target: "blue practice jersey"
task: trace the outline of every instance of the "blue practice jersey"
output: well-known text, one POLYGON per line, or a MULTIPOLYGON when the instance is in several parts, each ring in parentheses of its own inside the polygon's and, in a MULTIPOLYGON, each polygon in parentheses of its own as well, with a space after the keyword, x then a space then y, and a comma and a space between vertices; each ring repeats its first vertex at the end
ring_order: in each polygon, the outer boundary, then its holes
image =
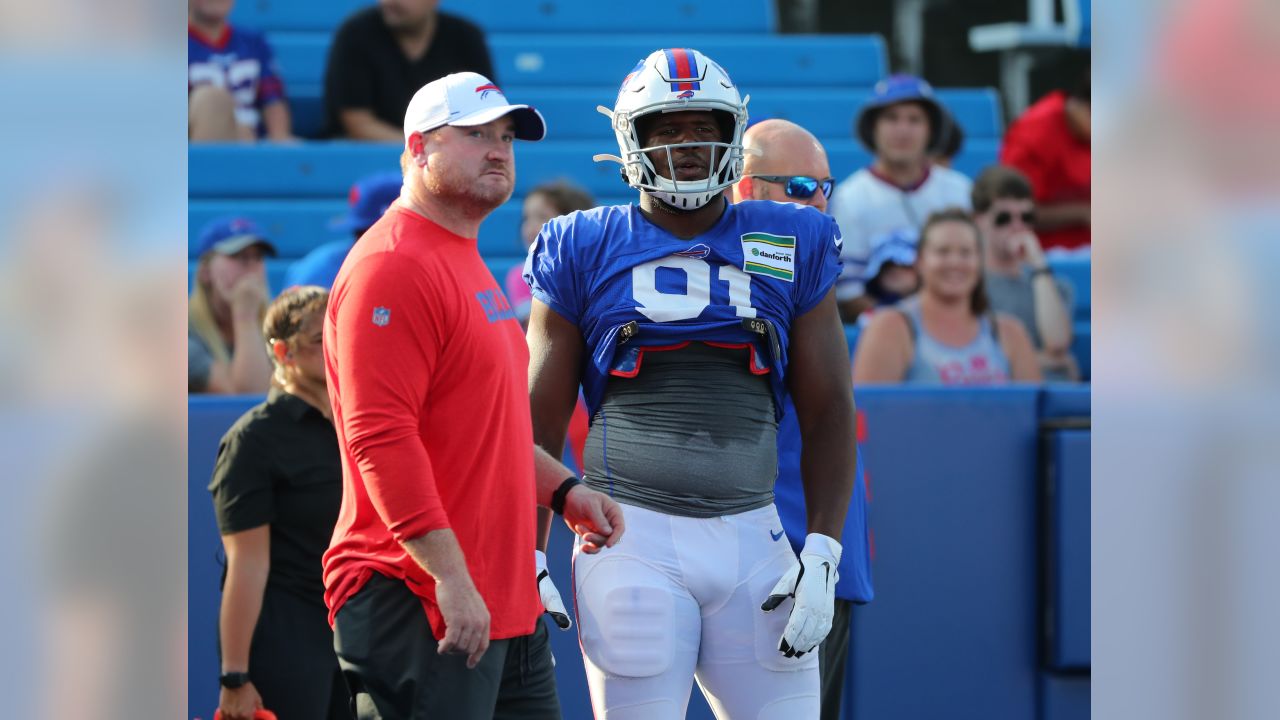
POLYGON ((768 201, 750 201, 729 205, 714 227, 694 239, 681 240, 648 221, 635 205, 601 207, 549 220, 530 249, 524 272, 533 296, 576 325, 582 333, 590 356, 583 373, 582 384, 590 418, 598 411, 609 375, 634 375, 639 369, 643 349, 696 341, 752 346, 752 371, 769 375, 779 417, 786 394, 786 375, 789 335, 794 319, 815 307, 832 287, 841 267, 839 230, 833 219, 811 207, 768 201))

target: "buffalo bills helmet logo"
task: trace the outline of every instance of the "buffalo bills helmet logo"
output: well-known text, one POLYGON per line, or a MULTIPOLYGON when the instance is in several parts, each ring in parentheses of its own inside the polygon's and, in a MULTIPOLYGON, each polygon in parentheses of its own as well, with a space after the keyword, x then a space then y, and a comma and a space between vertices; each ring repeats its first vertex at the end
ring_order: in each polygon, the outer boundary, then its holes
POLYGON ((677 95, 677 98, 682 98, 684 99, 691 98, 695 95, 693 90, 685 90, 677 95))

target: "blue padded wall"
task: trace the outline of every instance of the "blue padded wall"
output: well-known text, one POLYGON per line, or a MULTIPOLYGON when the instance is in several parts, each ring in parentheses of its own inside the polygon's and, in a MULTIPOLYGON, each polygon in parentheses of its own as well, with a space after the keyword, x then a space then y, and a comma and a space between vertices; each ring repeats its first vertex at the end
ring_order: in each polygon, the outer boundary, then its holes
POLYGON ((1091 476, 1090 472, 1091 432, 1087 429, 1053 430, 1048 439, 1048 526, 1046 530, 1048 542, 1046 623, 1047 637, 1047 662, 1053 670, 1077 670, 1091 666, 1090 636, 1091 622, 1091 476))
POLYGON ((877 596, 873 603, 854 608, 852 717, 901 720, 1030 718, 1035 714, 1037 625, 1036 488, 1034 477, 1038 394, 1037 387, 961 391, 896 387, 856 389, 858 406, 866 415, 867 439, 863 446, 870 497, 869 523, 874 535, 873 569, 877 596))

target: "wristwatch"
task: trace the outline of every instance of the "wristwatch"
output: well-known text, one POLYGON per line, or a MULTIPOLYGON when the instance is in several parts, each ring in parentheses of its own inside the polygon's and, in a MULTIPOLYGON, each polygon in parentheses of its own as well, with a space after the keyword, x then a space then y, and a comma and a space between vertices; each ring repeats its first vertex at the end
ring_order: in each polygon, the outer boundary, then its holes
POLYGON ((221 674, 219 679, 220 685, 228 689, 237 689, 250 682, 250 676, 248 672, 228 672, 221 674))

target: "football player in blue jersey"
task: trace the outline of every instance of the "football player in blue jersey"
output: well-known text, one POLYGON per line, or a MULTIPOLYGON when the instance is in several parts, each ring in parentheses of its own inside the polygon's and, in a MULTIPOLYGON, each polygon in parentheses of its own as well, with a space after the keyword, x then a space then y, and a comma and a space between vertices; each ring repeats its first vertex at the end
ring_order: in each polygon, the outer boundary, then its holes
POLYGON ((531 248, 525 271, 534 298, 529 329, 531 398, 536 442, 558 451, 581 384, 592 420, 584 455, 585 482, 622 502, 628 525, 627 541, 591 557, 575 549, 574 587, 581 643, 595 715, 613 720, 683 718, 695 676, 719 718, 816 718, 820 710, 816 649, 831 625, 842 526, 855 474, 855 422, 847 351, 832 290, 839 268, 840 235, 833 219, 810 207, 764 200, 730 205, 722 193, 742 176, 746 103, 723 68, 694 49, 666 49, 651 53, 625 77, 610 117, 621 150, 618 158, 625 182, 640 191, 640 204, 595 208, 548 221, 531 248), (809 531, 798 559, 787 543, 773 503, 778 416, 788 394, 794 403, 803 442, 802 470, 809 531))

